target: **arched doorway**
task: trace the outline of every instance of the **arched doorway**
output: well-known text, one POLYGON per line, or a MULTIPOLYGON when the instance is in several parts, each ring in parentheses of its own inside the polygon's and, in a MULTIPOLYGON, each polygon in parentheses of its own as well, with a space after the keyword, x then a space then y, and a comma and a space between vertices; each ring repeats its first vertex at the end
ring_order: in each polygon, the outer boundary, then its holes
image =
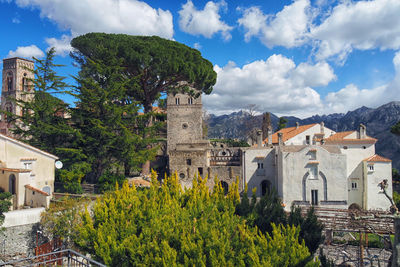
POLYGON ((223 190, 225 195, 227 195, 229 190, 229 186, 227 182, 223 181, 220 181, 220 184, 223 190))
POLYGON ((9 177, 9 192, 14 195, 15 193, 16 195, 16 178, 14 174, 11 174, 9 177))
POLYGON ((261 195, 264 196, 267 194, 269 194, 271 189, 271 185, 270 181, 266 180, 263 180, 261 183, 261 195))

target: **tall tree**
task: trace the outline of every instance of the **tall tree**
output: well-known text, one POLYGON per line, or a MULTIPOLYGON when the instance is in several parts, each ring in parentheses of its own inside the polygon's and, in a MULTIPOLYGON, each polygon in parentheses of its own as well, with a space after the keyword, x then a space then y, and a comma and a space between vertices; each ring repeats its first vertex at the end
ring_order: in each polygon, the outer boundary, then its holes
POLYGON ((54 55, 55 51, 53 47, 47 53, 45 59, 42 60, 34 58, 35 62, 35 70, 28 70, 34 72, 35 78, 30 81, 33 85, 33 90, 29 90, 21 93, 26 96, 19 99, 13 99, 23 110, 22 114, 16 114, 8 113, 7 116, 12 118, 15 122, 13 132, 18 138, 34 146, 54 154, 59 154, 64 147, 73 140, 75 133, 69 122, 68 116, 64 116, 68 113, 68 105, 54 95, 65 93, 68 86, 63 80, 66 78, 57 75, 55 68, 62 66, 54 63, 54 55))
POLYGON ((96 183, 101 176, 107 171, 111 172, 130 167, 136 167, 148 159, 155 155, 155 149, 147 149, 147 145, 153 142, 151 131, 153 131, 153 127, 145 127, 146 115, 139 116, 138 112, 141 104, 127 94, 130 85, 129 80, 125 79, 122 68, 119 63, 119 59, 114 58, 109 60, 111 64, 107 64, 102 61, 88 61, 85 68, 89 68, 95 71, 92 76, 84 75, 85 71, 81 71, 76 79, 78 86, 76 86, 74 95, 78 100, 75 107, 72 111, 72 120, 74 125, 79 131, 82 137, 80 146, 84 148, 84 152, 91 167, 91 171, 86 177, 88 181, 96 183))
POLYGON ((191 90, 187 85, 188 84, 195 88, 200 92, 208 94, 212 92, 212 87, 216 81, 216 74, 211 63, 202 57, 200 52, 180 43, 155 36, 150 37, 146 36, 133 36, 121 34, 91 33, 74 38, 71 42, 72 47, 77 50, 71 55, 81 66, 80 77, 91 77, 94 79, 101 79, 101 77, 96 76, 97 70, 92 66, 91 61, 101 62, 105 64, 118 64, 121 68, 122 73, 129 85, 126 94, 143 104, 145 114, 151 112, 153 104, 160 97, 160 93, 164 93, 168 92, 175 93, 181 91, 188 92, 194 94, 198 93, 191 90))
POLYGON ((286 123, 289 121, 284 117, 280 117, 278 122, 278 126, 277 131, 278 131, 286 127, 286 123))

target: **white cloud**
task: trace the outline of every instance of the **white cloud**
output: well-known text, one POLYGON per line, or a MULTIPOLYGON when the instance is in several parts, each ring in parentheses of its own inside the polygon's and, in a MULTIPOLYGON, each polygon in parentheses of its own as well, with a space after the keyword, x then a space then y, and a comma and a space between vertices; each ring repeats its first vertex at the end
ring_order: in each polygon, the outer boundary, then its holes
POLYGON ((359 89, 355 84, 350 84, 338 91, 329 93, 325 98, 324 103, 325 103, 323 113, 327 114, 335 112, 345 112, 364 106, 374 108, 392 101, 399 101, 400 99, 399 93, 400 83, 400 52, 397 52, 393 58, 393 62, 396 72, 394 79, 389 83, 374 88, 366 89, 359 89))
POLYGON ((323 108, 319 93, 312 88, 314 86, 320 86, 325 85, 336 78, 331 67, 325 62, 310 65, 307 63, 303 63, 297 66, 292 60, 281 55, 273 55, 266 60, 260 60, 252 62, 242 67, 237 67, 232 61, 223 67, 215 66, 214 69, 218 74, 217 81, 212 94, 203 98, 205 107, 210 113, 221 114, 239 110, 250 104, 256 104, 259 108, 258 112, 269 111, 279 114, 305 116, 317 113, 323 108))
POLYGON ((202 47, 200 43, 196 42, 196 44, 195 42, 193 47, 198 50, 200 50, 202 47))
POLYGON ((179 25, 181 30, 187 33, 194 35, 202 35, 207 38, 211 38, 216 33, 220 32, 225 40, 230 40, 231 36, 230 32, 233 28, 221 20, 219 13, 220 9, 226 8, 227 4, 223 1, 217 2, 208 1, 203 10, 197 10, 193 4, 191 0, 187 0, 186 4, 182 5, 182 9, 178 12, 180 16, 179 21, 179 25))
POLYGON ((243 17, 238 20, 239 25, 244 27, 246 31, 245 36, 245 40, 248 41, 254 36, 259 38, 267 47, 271 48, 275 46, 283 46, 289 48, 299 46, 305 42, 311 20, 311 15, 307 13, 310 6, 309 0, 298 0, 289 5, 285 6, 282 10, 275 15, 266 15, 257 7, 252 7, 243 10, 243 17))
POLYGON ((17 57, 21 57, 30 59, 33 57, 40 58, 44 56, 44 54, 42 50, 40 49, 35 45, 29 45, 31 46, 26 46, 16 47, 18 48, 14 51, 10 50, 7 56, 7 58, 17 57))
POLYGON ((72 36, 93 32, 122 33, 136 35, 157 35, 162 37, 171 39, 173 36, 173 29, 172 14, 168 11, 160 9, 155 9, 146 3, 138 0, 81 0, 77 1, 67 0, 16 0, 18 7, 27 7, 36 8, 40 10, 41 17, 45 17, 54 22, 62 29, 66 29, 71 31, 72 36))
POLYGON ((54 47, 56 52, 56 55, 59 55, 64 57, 68 55, 72 48, 70 44, 72 37, 67 35, 62 35, 61 39, 51 38, 46 38, 46 42, 49 46, 48 50, 52 47, 54 47))
POLYGON ((344 1, 334 7, 329 16, 318 26, 314 26, 311 30, 311 37, 316 40, 317 48, 317 59, 324 59, 332 57, 343 63, 346 59, 348 54, 354 49, 365 50, 378 48, 382 50, 391 49, 400 49, 400 1, 396 0, 374 0, 372 1, 344 1))

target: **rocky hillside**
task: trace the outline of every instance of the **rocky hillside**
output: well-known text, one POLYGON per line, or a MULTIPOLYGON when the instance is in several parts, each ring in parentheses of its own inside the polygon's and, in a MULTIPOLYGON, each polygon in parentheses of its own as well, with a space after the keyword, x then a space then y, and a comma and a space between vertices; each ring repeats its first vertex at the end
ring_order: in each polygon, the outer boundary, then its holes
MULTIPOLYGON (((390 133, 390 127, 400 120, 400 101, 387 103, 375 109, 364 107, 342 114, 333 114, 320 116, 316 115, 305 119, 301 119, 294 117, 285 117, 289 120, 287 126, 294 126, 297 121, 302 125, 316 123, 323 121, 328 128, 338 131, 356 130, 361 122, 367 126, 367 134, 378 139, 376 146, 376 153, 393 160, 393 166, 400 170, 400 137, 390 133)), ((234 138, 245 139, 246 134, 248 129, 249 121, 254 125, 260 128, 262 120, 262 115, 252 117, 246 112, 241 111, 232 114, 219 116, 211 115, 208 120, 208 134, 209 138, 234 138)), ((277 127, 278 117, 271 113, 271 119, 274 130, 277 127)))

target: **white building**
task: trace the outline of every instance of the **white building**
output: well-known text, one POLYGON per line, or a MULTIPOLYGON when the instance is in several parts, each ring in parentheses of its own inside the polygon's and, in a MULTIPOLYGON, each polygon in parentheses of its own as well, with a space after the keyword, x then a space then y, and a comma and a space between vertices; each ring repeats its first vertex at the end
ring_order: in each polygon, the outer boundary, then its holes
POLYGON ((38 207, 48 207, 54 188, 55 164, 56 156, 4 135, 0 134, 0 188, 6 192, 10 192, 13 196, 12 200, 13 204, 12 209, 22 208, 23 206, 38 207))
POLYGON ((391 160, 387 159, 375 154, 375 144, 377 140, 366 135, 366 126, 360 125, 360 131, 336 132, 326 127, 321 123, 285 128, 275 133, 265 140, 262 146, 253 147, 243 151, 242 165, 243 169, 243 183, 247 183, 249 188, 248 195, 252 195, 252 189, 257 188, 257 197, 274 188, 278 193, 288 211, 291 205, 315 205, 336 208, 347 208, 354 203, 365 209, 387 209, 391 206, 389 200, 381 193, 378 185, 382 180, 387 179, 389 184, 388 193, 392 196, 391 160))

